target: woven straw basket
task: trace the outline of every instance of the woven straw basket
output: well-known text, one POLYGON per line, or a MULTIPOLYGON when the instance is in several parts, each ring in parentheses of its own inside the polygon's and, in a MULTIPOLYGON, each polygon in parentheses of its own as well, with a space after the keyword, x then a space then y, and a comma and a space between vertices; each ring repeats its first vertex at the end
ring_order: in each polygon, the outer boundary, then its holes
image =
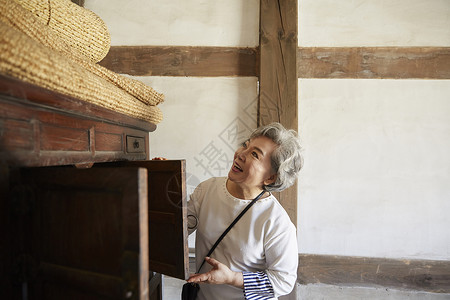
POLYGON ((77 63, 69 59, 32 39, 25 34, 0 21, 0 73, 70 96, 143 120, 158 124, 162 119, 162 114, 158 107, 146 105, 105 79, 98 76, 87 70, 77 63))
MULTIPOLYGON (((36 16, 43 24, 47 25, 58 33, 61 38, 63 39, 82 56, 94 62, 100 62, 106 55, 110 48, 110 35, 104 21, 91 11, 77 5, 68 0, 14 0, 36 16)), ((12 1, 10 0, 0 0, 3 1, 12 1)))

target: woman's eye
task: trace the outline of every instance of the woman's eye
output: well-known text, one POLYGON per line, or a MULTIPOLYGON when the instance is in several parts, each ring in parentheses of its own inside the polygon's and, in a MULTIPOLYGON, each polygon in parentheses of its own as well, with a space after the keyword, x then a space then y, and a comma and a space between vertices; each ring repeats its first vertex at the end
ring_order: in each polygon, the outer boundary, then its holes
POLYGON ((258 154, 256 152, 252 152, 252 155, 256 158, 258 158, 258 154))

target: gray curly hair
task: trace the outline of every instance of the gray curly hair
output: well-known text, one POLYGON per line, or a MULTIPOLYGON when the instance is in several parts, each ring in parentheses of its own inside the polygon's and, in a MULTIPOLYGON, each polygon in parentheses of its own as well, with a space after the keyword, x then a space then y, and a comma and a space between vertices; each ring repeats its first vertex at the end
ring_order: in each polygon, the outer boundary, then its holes
POLYGON ((278 192, 283 190, 293 185, 303 165, 303 158, 301 154, 302 149, 298 135, 296 131, 291 129, 287 129, 279 123, 275 122, 258 128, 251 134, 250 139, 262 136, 268 137, 278 146, 271 156, 271 164, 273 171, 277 173, 277 178, 274 183, 264 186, 264 190, 278 192))

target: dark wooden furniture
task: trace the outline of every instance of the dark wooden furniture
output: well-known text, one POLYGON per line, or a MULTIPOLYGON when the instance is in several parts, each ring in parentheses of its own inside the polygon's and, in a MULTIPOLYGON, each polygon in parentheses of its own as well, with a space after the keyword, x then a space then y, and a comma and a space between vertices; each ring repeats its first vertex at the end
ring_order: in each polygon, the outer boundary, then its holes
POLYGON ((186 218, 185 161, 149 161, 149 132, 154 131, 156 126, 83 101, 65 96, 4 76, 0 76, 0 279, 3 297, 10 299, 161 299, 161 273, 184 279, 188 276, 188 256, 186 218))

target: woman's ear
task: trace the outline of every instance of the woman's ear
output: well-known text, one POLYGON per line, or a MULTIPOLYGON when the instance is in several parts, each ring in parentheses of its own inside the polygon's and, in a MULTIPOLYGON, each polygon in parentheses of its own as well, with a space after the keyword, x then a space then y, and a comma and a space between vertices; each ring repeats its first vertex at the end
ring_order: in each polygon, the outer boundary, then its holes
POLYGON ((264 185, 268 185, 273 183, 275 182, 277 178, 277 174, 275 173, 273 174, 268 178, 264 181, 264 185))

